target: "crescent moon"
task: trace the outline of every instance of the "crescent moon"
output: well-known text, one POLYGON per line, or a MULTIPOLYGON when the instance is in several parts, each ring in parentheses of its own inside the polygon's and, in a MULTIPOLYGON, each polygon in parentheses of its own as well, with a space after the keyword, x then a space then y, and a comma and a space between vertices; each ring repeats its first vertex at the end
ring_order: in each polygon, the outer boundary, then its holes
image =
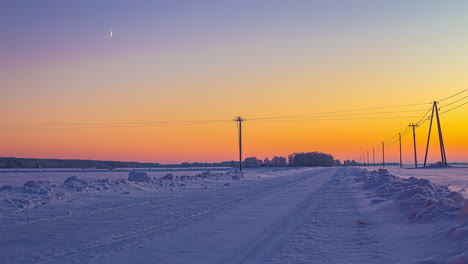
POLYGON ((111 31, 109 31, 109 37, 110 39, 113 35, 113 32, 111 31))

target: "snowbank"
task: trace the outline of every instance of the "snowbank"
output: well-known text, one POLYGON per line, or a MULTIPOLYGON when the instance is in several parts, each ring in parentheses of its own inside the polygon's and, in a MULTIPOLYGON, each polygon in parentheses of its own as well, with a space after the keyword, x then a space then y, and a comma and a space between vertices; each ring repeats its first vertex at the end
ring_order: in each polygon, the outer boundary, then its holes
POLYGON ((375 199, 372 203, 378 203, 386 200, 395 199, 401 207, 410 212, 409 217, 418 220, 426 220, 444 216, 461 216, 466 215, 462 209, 465 202, 464 196, 459 192, 452 191, 446 186, 436 184, 426 179, 420 179, 413 177, 407 179, 401 178, 391 174, 385 169, 380 169, 377 171, 362 171, 357 180, 363 182, 365 189, 374 189, 377 196, 385 199, 375 199))
POLYGON ((468 199, 465 199, 462 193, 452 191, 446 186, 436 184, 426 179, 420 179, 413 177, 407 179, 401 178, 391 174, 385 169, 378 169, 380 170, 370 172, 366 170, 361 170, 356 180, 363 183, 364 189, 368 189, 375 190, 375 196, 380 198, 372 200, 373 204, 389 201, 393 201, 397 203, 401 209, 409 213, 409 218, 418 221, 437 221, 444 217, 447 221, 448 230, 434 230, 437 232, 443 232, 442 235, 448 241, 453 242, 458 253, 447 262, 450 264, 463 264, 468 263, 468 199))
MULTIPOLYGON (((67 200, 67 197, 64 191, 58 189, 56 185, 52 185, 47 181, 28 181, 22 186, 2 186, 0 189, 0 208, 8 208, 25 209, 42 205, 46 204, 53 201, 67 200)), ((4 210, 0 210, 1 213, 4 210)))
MULTIPOLYGON (((151 193, 165 190, 172 191, 179 187, 206 188, 206 184, 210 185, 211 181, 239 179, 243 178, 243 174, 237 170, 233 170, 225 173, 215 173, 208 171, 189 176, 186 175, 176 176, 170 173, 160 178, 156 177, 151 178, 147 173, 138 171, 130 171, 128 175, 128 179, 88 179, 75 176, 68 177, 62 184, 52 184, 48 181, 28 181, 22 186, 15 186, 7 185, 0 187, 0 219, 7 217, 12 217, 26 210, 56 202, 72 202, 77 199, 91 198, 101 195, 125 195, 139 193, 142 195, 151 195, 151 193)), ((231 186, 222 184, 218 182, 217 186, 231 186)))
POLYGON ((151 181, 151 178, 145 172, 131 171, 129 174, 128 180, 130 181, 141 182, 145 182, 147 183, 151 181))

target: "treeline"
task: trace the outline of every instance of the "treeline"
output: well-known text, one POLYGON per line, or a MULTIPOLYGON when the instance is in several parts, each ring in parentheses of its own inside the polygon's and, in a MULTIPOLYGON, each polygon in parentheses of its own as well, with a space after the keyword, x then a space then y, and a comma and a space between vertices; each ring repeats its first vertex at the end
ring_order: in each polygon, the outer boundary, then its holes
POLYGON ((158 163, 147 163, 131 162, 109 161, 87 160, 63 159, 43 159, 23 158, 5 157, 7 158, 0 157, 0 168, 94 168, 101 169, 124 168, 143 168, 158 167, 162 166, 158 163))
POLYGON ((260 167, 264 166, 271 167, 281 167, 292 166, 296 167, 301 166, 317 166, 326 167, 337 166, 341 166, 341 162, 339 160, 335 160, 332 155, 319 152, 309 152, 307 153, 294 153, 290 154, 287 158, 282 156, 275 156, 270 160, 268 157, 263 160, 261 160, 256 157, 249 157, 244 160, 243 165, 247 167, 260 167))
MULTIPOLYGON (((196 162, 192 163, 186 162, 179 164, 142 163, 138 162, 108 161, 69 159, 44 159, 26 158, 4 157, 0 157, 0 169, 33 168, 74 168, 87 169, 91 168, 102 169, 127 168, 169 168, 192 167, 239 167, 239 161, 226 161, 214 163, 208 163, 196 162)), ((329 167, 332 166, 341 166, 341 162, 334 159, 332 155, 319 152, 309 152, 307 153, 291 153, 288 157, 280 156, 275 156, 270 159, 268 157, 262 160, 255 157, 248 157, 243 162, 244 167, 262 167, 315 166, 329 167)), ((352 161, 351 164, 344 165, 356 165, 355 161, 352 161)))

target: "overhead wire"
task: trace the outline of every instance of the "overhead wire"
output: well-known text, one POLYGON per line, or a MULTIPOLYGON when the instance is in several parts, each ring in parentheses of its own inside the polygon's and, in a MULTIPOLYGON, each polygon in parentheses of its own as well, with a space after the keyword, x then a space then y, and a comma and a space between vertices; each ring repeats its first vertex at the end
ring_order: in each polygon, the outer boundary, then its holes
POLYGON ((441 114, 443 114, 451 111, 461 107, 462 106, 468 103, 468 101, 464 103, 450 109, 440 113, 441 114))
MULTIPOLYGON (((322 112, 305 114, 300 114, 283 116, 261 117, 253 118, 249 118, 249 121, 255 120, 272 119, 293 118, 297 118, 307 116, 321 116, 331 114, 343 113, 352 112, 365 111, 382 109, 397 108, 412 106, 426 105, 431 103, 418 103, 414 104, 396 105, 390 106, 378 107, 366 108, 354 109, 335 111, 322 112)), ((385 112, 388 113, 393 113, 398 111, 393 111, 395 112, 385 112)), ((361 113, 356 113, 358 114, 354 114, 352 115, 357 115, 361 113)), ((417 111, 419 110, 414 110, 417 111)), ((371 114, 373 113, 368 113, 371 114)))
POLYGON ((210 123, 231 122, 231 120, 195 120, 191 121, 161 121, 139 122, 114 122, 106 123, 102 122, 90 123, 6 123, 0 126, 8 129, 4 129, 0 128, 0 130, 29 130, 52 129, 63 129, 86 128, 95 128, 118 127, 140 127, 157 126, 166 125, 189 124, 203 124, 210 123))
MULTIPOLYGON (((424 124, 430 119, 429 112, 434 109, 432 107, 427 110, 427 111, 419 120, 416 124, 418 129, 420 127, 424 124)), ((400 134, 397 134, 393 136, 393 137, 386 141, 382 141, 384 145, 389 147, 393 145, 400 140, 399 138, 394 140, 393 139, 400 134)), ((446 101, 447 100, 455 97, 464 93, 468 91, 468 89, 464 90, 452 95, 437 101, 438 102, 446 101)), ((463 97, 457 100, 444 105, 438 108, 442 109, 468 98, 468 96, 463 97)), ((439 115, 442 114, 452 111, 463 106, 468 103, 468 101, 447 110, 439 113, 439 115)), ((403 131, 398 133, 401 133, 401 139, 409 133, 408 127, 403 131)), ((380 144, 376 146, 375 145, 374 150, 381 150, 382 148, 382 144, 380 144)))
MULTIPOLYGON (((338 117, 355 116, 378 115, 383 115, 399 113, 418 112, 422 110, 403 110, 395 111, 373 112, 367 112, 372 110, 398 108, 425 105, 429 103, 417 103, 413 104, 407 104, 387 106, 377 107, 363 108, 333 111, 303 114, 294 115, 278 116, 249 118, 248 121, 264 121, 268 120, 275 121, 287 121, 288 119, 291 121, 306 121, 329 120, 333 121, 337 120, 382 119, 407 118, 415 118, 411 116, 397 117, 398 116, 390 117, 386 116, 372 117, 333 118, 322 118, 325 117, 338 117)), ((81 122, 55 123, 51 122, 45 123, 5 123, 0 125, 0 130, 21 130, 60 129, 85 128, 118 127, 131 127, 165 125, 178 124, 210 123, 223 122, 229 122, 233 120, 186 120, 184 121, 159 121, 137 122, 111 122, 107 123, 103 122, 85 123, 81 122)), ((452 96, 445 98, 448 99, 465 91, 463 91, 452 96)))
POLYGON ((306 118, 310 117, 311 118, 328 117, 332 117, 351 116, 372 115, 377 115, 382 114, 386 115, 387 114, 404 113, 415 112, 422 112, 422 110, 406 110, 404 111, 379 112, 359 113, 338 114, 323 114, 307 115, 291 117, 285 118, 287 117, 281 118, 276 118, 272 117, 268 118, 264 118, 248 119, 250 121, 261 121, 270 120, 274 121, 283 120, 294 120, 300 118, 306 118))
MULTIPOLYGON (((388 119, 409 118, 415 118, 419 116, 389 116, 386 117, 361 117, 341 118, 317 118, 297 119, 282 119, 262 120, 257 120, 255 121, 262 122, 294 122, 313 121, 333 121, 354 120, 373 120, 388 119)), ((250 119, 246 120, 250 122, 250 119)))
MULTIPOLYGON (((372 110, 399 108, 427 105, 433 103, 416 103, 414 104, 407 104, 377 107, 363 108, 335 111, 279 116, 261 117, 246 119, 249 121, 258 121, 291 122, 322 121, 368 120, 389 119, 405 118, 419 118, 415 116, 386 116, 390 114, 417 112, 421 112, 426 110, 404 110, 390 111, 368 112, 372 110), (373 115, 381 115, 379 116, 371 116, 373 115)), ((42 130, 50 130, 57 129, 61 130, 74 129, 126 127, 144 127, 183 124, 202 124, 226 122, 231 122, 234 120, 184 120, 180 121, 157 121, 135 122, 93 122, 89 123, 79 122, 57 123, 52 122, 42 123, 8 123, 0 124, 0 131, 42 130)), ((422 116, 416 124, 419 128, 429 120, 428 115, 432 108, 431 106, 422 116)), ((391 146, 400 140, 395 138, 399 135, 396 134, 388 140, 382 142, 387 146, 391 146)), ((439 107, 443 110, 448 106, 461 102, 468 97, 466 96, 439 107)), ((445 101, 460 95, 468 91, 467 89, 437 101, 440 102, 445 101)), ((467 101, 440 113, 443 114, 454 110, 467 104, 467 101)), ((406 129, 400 132, 402 137, 406 136, 410 131, 408 126, 406 129)), ((380 144, 373 148, 379 151, 383 146, 380 144)))
MULTIPOLYGON (((11 127, 7 126, 6 128, 0 128, 0 131, 17 131, 40 130, 61 130, 80 129, 84 129, 93 128, 91 129, 100 128, 122 128, 129 127, 127 128, 134 127, 153 127, 157 126, 170 125, 185 124, 190 123, 195 125, 200 124, 214 123, 216 122, 204 122, 196 121, 184 122, 180 122, 174 121, 176 122, 148 122, 136 123, 125 125, 125 123, 121 123, 124 125, 112 125, 112 123, 108 123, 103 125, 97 125, 87 124, 71 126, 61 126, 58 123, 57 126, 48 126, 44 127, 42 126, 30 127, 26 126, 20 127, 11 127)), ((232 122, 229 120, 225 120, 224 122, 232 122)), ((222 121, 218 121, 218 123, 222 121)))
POLYGON ((426 122, 423 120, 427 120, 429 112, 433 109, 431 108, 433 107, 429 108, 425 114, 420 118, 418 122, 414 123, 417 125, 423 124, 420 122, 426 122))
POLYGON ((450 103, 439 107, 441 109, 453 104, 454 104, 467 98, 468 98, 468 96, 466 96, 462 98, 450 103))
POLYGON ((438 102, 441 102, 447 100, 463 93, 467 92, 468 90, 468 89, 464 89, 466 90, 463 90, 457 93, 445 98, 438 100, 438 102))

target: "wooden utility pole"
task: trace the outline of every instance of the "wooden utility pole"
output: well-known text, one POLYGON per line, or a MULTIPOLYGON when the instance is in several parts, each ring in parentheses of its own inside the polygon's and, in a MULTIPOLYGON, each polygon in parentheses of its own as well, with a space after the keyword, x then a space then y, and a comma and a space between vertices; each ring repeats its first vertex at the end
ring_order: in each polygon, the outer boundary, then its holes
POLYGON ((402 166, 402 150, 401 137, 401 133, 399 133, 399 144, 400 160, 400 169, 402 166))
POLYGON ((383 160, 382 165, 383 163, 383 167, 385 167, 385 146, 383 141, 382 144, 382 148, 383 160))
POLYGON ((447 167, 448 165, 446 157, 445 147, 443 139, 440 121, 440 118, 438 110, 437 101, 434 101, 432 109, 432 113, 430 119, 430 123, 428 137, 426 148, 424 163, 423 167, 426 167, 427 158, 429 146, 433 120, 434 114, 435 113, 437 121, 439 138, 440 147, 441 155, 441 160, 444 166, 447 167))
POLYGON ((435 109, 434 108, 434 104, 432 107, 432 112, 430 118, 430 122, 428 136, 426 147, 425 157, 423 167, 426 167, 426 165, 428 153, 429 146, 431 134, 432 128, 433 118, 435 109))
POLYGON ((373 148, 373 166, 375 167, 376 166, 375 159, 375 148, 373 148))
POLYGON ((416 140, 416 136, 415 129, 419 126, 415 124, 410 124, 409 127, 412 127, 413 131, 413 136, 414 154, 415 164, 415 168, 417 168, 417 157, 416 140))
POLYGON ((234 120, 237 122, 238 130, 239 148, 239 170, 242 171, 242 122, 245 120, 239 116, 234 120))
POLYGON ((369 151, 367 151, 367 166, 370 166, 369 155, 369 151))
POLYGON ((439 140, 441 153, 442 162, 446 168, 448 165, 448 164, 446 156, 445 147, 444 143, 443 138, 441 127, 440 118, 437 105, 437 101, 434 101, 434 106, 437 120, 439 136, 439 140))

